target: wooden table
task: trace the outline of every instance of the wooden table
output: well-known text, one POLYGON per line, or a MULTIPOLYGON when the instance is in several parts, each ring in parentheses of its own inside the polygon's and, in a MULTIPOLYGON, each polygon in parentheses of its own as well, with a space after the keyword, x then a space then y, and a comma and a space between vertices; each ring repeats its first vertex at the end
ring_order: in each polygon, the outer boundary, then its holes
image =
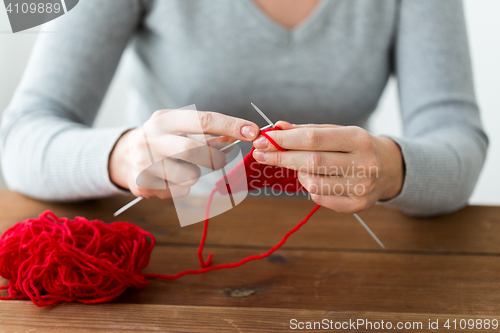
MULTIPOLYGON (((292 330, 293 324, 327 321, 331 325, 367 320, 374 325, 391 322, 394 331, 427 331, 429 323, 438 321, 440 331, 452 332, 454 318, 459 329, 460 319, 485 321, 500 320, 500 207, 471 206, 451 215, 429 219, 413 219, 378 205, 360 215, 388 248, 383 251, 351 215, 341 214, 321 208, 302 229, 290 238, 284 248, 265 260, 255 261, 235 269, 209 272, 203 275, 185 276, 175 281, 151 280, 150 285, 141 291, 131 289, 111 303, 95 305, 64 304, 48 308, 38 308, 29 301, 0 301, 0 332, 38 331, 77 332, 155 331, 166 332, 264 332, 292 330), (397 322, 407 323, 422 322, 422 329, 396 329, 397 322), (452 329, 443 328, 448 318, 452 329)), ((234 262, 249 255, 265 252, 277 242, 314 207, 314 202, 297 198, 261 198, 249 197, 235 209, 211 220, 206 250, 214 252, 214 264, 234 262)), ((129 221, 154 234, 158 241, 147 272, 170 273, 198 267, 196 252, 202 229, 202 223, 180 228, 172 203, 147 199, 125 213, 118 220, 129 221)), ((0 191, 0 231, 4 230, 16 222, 35 216, 49 208, 58 215, 72 218, 77 215, 112 222, 112 212, 131 199, 124 197, 73 204, 50 204, 38 202, 9 191, 0 191)), ((372 331, 361 325, 358 332, 372 331)))

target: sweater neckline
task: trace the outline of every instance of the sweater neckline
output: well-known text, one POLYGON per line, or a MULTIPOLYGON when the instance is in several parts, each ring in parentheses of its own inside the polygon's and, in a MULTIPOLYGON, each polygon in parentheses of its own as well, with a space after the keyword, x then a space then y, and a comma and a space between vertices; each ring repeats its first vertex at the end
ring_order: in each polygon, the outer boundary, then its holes
POLYGON ((247 15, 258 22, 256 23, 265 31, 277 37, 289 40, 299 40, 320 28, 323 24, 326 18, 329 6, 336 1, 332 0, 321 0, 309 15, 293 28, 288 28, 280 24, 274 20, 268 15, 252 0, 240 0, 245 7, 247 15))

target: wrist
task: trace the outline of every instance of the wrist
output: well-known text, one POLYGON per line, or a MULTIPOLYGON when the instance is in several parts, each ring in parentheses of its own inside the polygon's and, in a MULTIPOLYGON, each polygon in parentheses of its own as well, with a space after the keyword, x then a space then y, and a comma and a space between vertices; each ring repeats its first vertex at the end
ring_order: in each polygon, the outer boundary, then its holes
POLYGON ((398 144, 388 137, 379 136, 377 139, 378 140, 381 153, 382 165, 380 176, 383 180, 383 188, 379 200, 388 200, 397 196, 401 191, 404 181, 404 162, 401 150, 398 144))
POLYGON ((128 159, 129 152, 128 151, 128 137, 130 130, 123 134, 117 141, 113 149, 110 154, 108 166, 108 171, 111 182, 117 186, 128 190, 129 188, 127 181, 127 176, 130 166, 128 159))

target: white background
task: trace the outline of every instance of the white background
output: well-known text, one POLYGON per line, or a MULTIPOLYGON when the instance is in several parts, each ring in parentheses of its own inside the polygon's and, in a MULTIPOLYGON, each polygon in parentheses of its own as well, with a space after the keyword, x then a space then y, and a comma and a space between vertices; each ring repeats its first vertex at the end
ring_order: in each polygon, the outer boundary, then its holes
MULTIPOLYGON (((500 204, 500 192, 497 188, 500 183, 500 132, 497 128, 500 124, 500 22, 498 18, 500 14, 500 0, 464 0, 472 57, 477 97, 486 131, 490 139, 490 146, 486 163, 475 191, 470 202, 476 204, 500 204)), ((0 112, 6 108, 16 87, 20 80, 37 34, 37 28, 12 35, 4 7, 0 4, 0 112)), ((401 135, 401 130, 397 93, 395 82, 391 80, 371 121, 372 131, 377 134, 386 134, 401 135)), ((123 118, 119 116, 126 102, 126 86, 124 80, 124 66, 120 66, 111 86, 101 111, 96 122, 96 126, 112 126, 120 125, 115 121, 123 118)), ((5 186, 0 175, 0 188, 5 186)))

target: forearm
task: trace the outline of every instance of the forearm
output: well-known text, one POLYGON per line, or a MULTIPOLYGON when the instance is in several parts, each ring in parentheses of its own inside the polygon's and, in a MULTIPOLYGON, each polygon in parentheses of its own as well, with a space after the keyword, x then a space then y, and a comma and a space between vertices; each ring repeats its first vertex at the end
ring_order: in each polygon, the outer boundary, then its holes
POLYGON ((399 195, 387 201, 380 203, 400 210, 409 215, 422 216, 429 216, 451 212, 459 209, 466 205, 473 191, 483 165, 486 155, 488 141, 482 130, 456 126, 433 131, 419 138, 391 138, 400 145, 405 164, 405 176, 403 186, 399 195))
POLYGON ((46 115, 41 112, 38 116, 25 117, 17 119, 15 123, 6 123, 2 129, 2 133, 8 133, 2 139, 3 144, 1 157, 3 173, 9 188, 34 198, 52 201, 69 201, 102 197, 123 193, 110 181, 108 171, 108 163, 109 155, 116 141, 126 128, 93 129, 83 125, 76 124, 68 120, 46 115))

